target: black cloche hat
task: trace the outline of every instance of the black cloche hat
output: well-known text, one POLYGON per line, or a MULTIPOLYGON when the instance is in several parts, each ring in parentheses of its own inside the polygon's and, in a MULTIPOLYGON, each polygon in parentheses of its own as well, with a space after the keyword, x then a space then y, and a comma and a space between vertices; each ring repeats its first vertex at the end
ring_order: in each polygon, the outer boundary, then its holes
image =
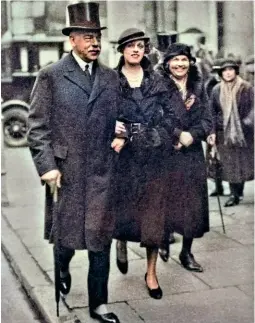
POLYGON ((183 55, 187 56, 189 60, 193 62, 194 63, 196 62, 196 58, 192 56, 190 49, 191 48, 187 45, 182 43, 172 43, 174 44, 170 44, 170 45, 167 49, 164 56, 164 64, 168 62, 169 60, 170 59, 176 56, 183 55))
POLYGON ((99 4, 94 2, 78 2, 80 3, 71 4, 67 6, 68 15, 67 18, 68 23, 66 27, 62 29, 62 33, 68 37, 71 31, 89 31, 93 32, 102 30, 107 28, 100 26, 99 14, 99 4))

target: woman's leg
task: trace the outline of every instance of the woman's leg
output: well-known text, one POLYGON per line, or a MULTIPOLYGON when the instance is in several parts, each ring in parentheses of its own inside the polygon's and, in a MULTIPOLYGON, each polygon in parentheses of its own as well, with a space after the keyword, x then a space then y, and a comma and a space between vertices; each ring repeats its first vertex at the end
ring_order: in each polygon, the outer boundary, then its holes
POLYGON ((148 247, 146 248, 147 254, 147 284, 149 288, 153 289, 158 288, 158 283, 156 273, 156 268, 158 253, 158 248, 148 248, 148 247))
POLYGON ((162 294, 163 294, 158 282, 156 272, 156 268, 158 253, 158 248, 151 248, 147 247, 146 249, 147 255, 147 272, 145 275, 145 280, 149 293, 149 295, 153 298, 158 299, 162 298, 162 294))

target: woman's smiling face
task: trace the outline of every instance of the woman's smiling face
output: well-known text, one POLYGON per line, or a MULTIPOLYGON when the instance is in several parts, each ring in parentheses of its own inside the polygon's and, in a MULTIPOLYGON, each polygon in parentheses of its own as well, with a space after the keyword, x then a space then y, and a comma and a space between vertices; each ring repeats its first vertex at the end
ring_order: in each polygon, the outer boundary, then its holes
POLYGON ((179 55, 172 58, 168 61, 169 70, 172 75, 176 78, 180 79, 186 76, 188 72, 190 66, 190 62, 187 56, 183 55, 179 55))
POLYGON ((140 64, 141 61, 144 56, 145 50, 145 44, 143 40, 136 40, 138 41, 134 41, 127 44, 126 45, 123 51, 123 54, 126 62, 132 65, 140 64))

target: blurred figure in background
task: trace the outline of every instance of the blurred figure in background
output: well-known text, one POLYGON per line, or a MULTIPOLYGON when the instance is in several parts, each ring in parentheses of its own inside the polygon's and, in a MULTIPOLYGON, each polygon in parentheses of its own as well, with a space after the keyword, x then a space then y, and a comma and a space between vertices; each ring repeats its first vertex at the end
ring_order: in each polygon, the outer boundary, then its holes
POLYGON ((220 84, 216 85, 213 90, 210 102, 210 106, 213 116, 216 135, 217 145, 222 165, 222 179, 229 182, 231 195, 225 205, 227 207, 237 205, 243 197, 243 190, 245 181, 253 180, 254 176, 254 94, 252 86, 247 82, 242 79, 239 75, 239 65, 233 60, 228 59, 223 61, 218 73, 221 78, 220 84))
MULTIPOLYGON (((215 59, 212 68, 211 75, 207 81, 205 83, 205 89, 208 96, 209 99, 211 96, 212 91, 216 84, 218 84, 220 81, 220 77, 218 73, 219 70, 224 59, 215 59)), ((215 190, 209 195, 213 197, 219 195, 224 195, 224 190, 221 178, 220 177, 215 178, 215 190)), ((207 158, 209 153, 210 147, 211 146, 207 145, 206 152, 207 158)))
POLYGON ((251 55, 247 57, 245 61, 245 69, 244 67, 245 73, 245 80, 248 81, 254 88, 254 55, 251 55))

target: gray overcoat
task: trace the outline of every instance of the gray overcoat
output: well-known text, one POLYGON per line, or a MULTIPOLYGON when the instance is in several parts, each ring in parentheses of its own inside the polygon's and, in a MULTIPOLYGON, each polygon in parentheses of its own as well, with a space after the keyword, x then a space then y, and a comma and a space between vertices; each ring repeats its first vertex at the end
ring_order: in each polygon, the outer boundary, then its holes
MULTIPOLYGON (((114 138, 115 122, 117 115, 117 97, 118 85, 116 72, 96 62, 96 73, 92 90, 84 73, 70 53, 59 61, 41 70, 38 76, 32 92, 31 101, 31 108, 29 116, 29 127, 28 140, 34 162, 40 176, 53 169, 59 169, 62 174, 61 185, 59 192, 59 203, 60 221, 59 230, 62 245, 73 249, 86 249, 94 251, 100 251, 106 246, 110 244, 115 223, 114 216, 109 201, 111 200, 110 189, 114 178, 115 164, 119 156, 111 148, 111 142, 114 138)), ((47 184, 46 187, 45 230, 45 238, 54 243, 55 226, 52 212, 53 208, 53 201, 47 184)))

